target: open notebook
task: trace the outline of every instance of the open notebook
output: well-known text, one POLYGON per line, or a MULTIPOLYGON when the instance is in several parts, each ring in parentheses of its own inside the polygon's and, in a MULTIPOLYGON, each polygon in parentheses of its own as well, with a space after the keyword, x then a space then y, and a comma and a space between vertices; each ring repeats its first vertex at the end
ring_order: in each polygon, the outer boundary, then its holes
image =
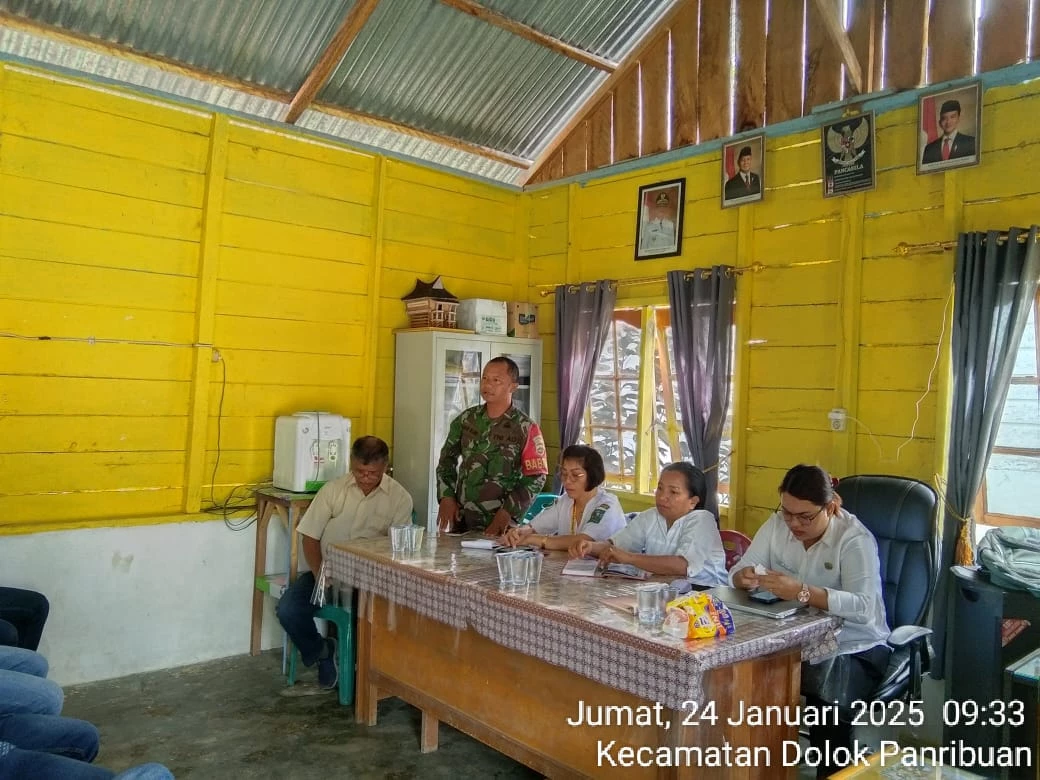
POLYGON ((592 558, 571 559, 564 567, 561 573, 564 575, 592 577, 597 576, 615 576, 629 579, 642 580, 647 579, 651 573, 629 564, 612 563, 604 567, 598 559, 592 558))

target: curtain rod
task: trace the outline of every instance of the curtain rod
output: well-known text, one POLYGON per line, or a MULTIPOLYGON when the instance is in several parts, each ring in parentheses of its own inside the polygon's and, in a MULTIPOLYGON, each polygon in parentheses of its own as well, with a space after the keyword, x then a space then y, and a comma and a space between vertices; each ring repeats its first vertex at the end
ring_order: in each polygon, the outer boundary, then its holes
MULTIPOLYGON (((666 281, 666 276, 651 276, 638 278, 617 280, 612 283, 618 287, 624 287, 644 285, 659 283, 666 281)), ((763 264, 756 263, 749 266, 726 268, 726 274, 730 276, 739 276, 747 272, 757 272, 765 268, 763 264)), ((538 285, 540 297, 547 297, 555 294, 556 288, 560 285, 538 285)), ((684 278, 688 279, 699 272, 703 278, 708 278, 712 270, 705 268, 686 272, 684 278)), ((571 290, 576 292, 580 285, 567 285, 571 290)))
MULTIPOLYGON (((944 252, 954 250, 957 246, 957 241, 936 241, 916 244, 900 243, 893 249, 897 255, 902 256, 921 254, 940 254, 944 252)), ((998 242, 1007 242, 1009 233, 1005 231, 998 234, 998 242)), ((1029 234, 1025 232, 1018 235, 1018 243, 1027 243, 1029 234)))

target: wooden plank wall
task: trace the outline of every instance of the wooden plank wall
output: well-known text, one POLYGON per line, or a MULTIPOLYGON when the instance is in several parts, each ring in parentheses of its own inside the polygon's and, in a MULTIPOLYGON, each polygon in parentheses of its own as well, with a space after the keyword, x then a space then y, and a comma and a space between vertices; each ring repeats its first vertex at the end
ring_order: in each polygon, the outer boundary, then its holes
MULTIPOLYGON (((686 0, 666 30, 661 30, 636 61, 626 63, 615 87, 584 115, 586 120, 565 138, 553 139, 554 152, 528 180, 530 184, 545 182, 626 160, 717 138, 810 114, 814 108, 852 95, 851 85, 844 83, 841 53, 827 32, 816 0, 797 0, 770 3, 768 22, 766 0, 737 0, 733 15, 730 3, 686 0), (641 115, 637 99, 641 87, 643 97, 641 115), (586 130, 595 125, 595 137, 586 130)), ((847 20, 848 37, 856 53, 868 92, 885 88, 906 89, 970 76, 976 71, 990 71, 1040 56, 1037 30, 1029 29, 1029 0, 986 0, 976 29, 975 0, 884 2, 877 0, 849 0, 847 20)))
POLYGON ((64 80, 40 78, 14 67, 3 67, 0 88, 0 331, 27 338, 0 338, 0 525, 46 523, 50 519, 159 514, 178 510, 182 502, 191 382, 196 281, 211 118, 198 112, 173 110, 143 101, 127 101, 106 92, 87 93, 64 80))
POLYGON ((488 298, 498 300, 526 300, 527 274, 522 252, 518 252, 517 195, 482 183, 388 159, 385 164, 383 252, 378 308, 378 344, 376 365, 373 433, 392 443, 394 387, 394 329, 408 326, 402 297, 412 290, 417 277, 428 281, 441 274, 445 287, 459 298, 488 298))
POLYGON ((328 410, 351 417, 355 428, 362 419, 367 285, 373 247, 373 201, 375 157, 233 122, 230 126, 221 218, 213 340, 225 362, 209 365, 208 421, 203 497, 208 499, 217 451, 217 417, 223 392, 219 466, 214 479, 213 496, 222 497, 234 485, 255 483, 271 477, 275 417, 307 409, 328 410))
POLYGON ((372 432, 392 442, 394 328, 407 325, 401 297, 421 278, 443 274, 447 287, 460 296, 523 300, 527 293, 526 229, 515 192, 271 128, 22 67, 0 64, 0 534, 98 524, 182 521, 236 486, 270 480, 275 417, 306 409, 324 409, 351 418, 355 434, 372 432))
MULTIPOLYGON (((930 482, 944 460, 939 410, 949 390, 941 346, 949 343, 953 253, 899 257, 896 244, 952 240, 960 230, 986 230, 1033 224, 1040 209, 1040 178, 1034 174, 1040 159, 1040 139, 1032 119, 1040 105, 1040 86, 1036 82, 984 91, 983 155, 980 166, 941 174, 916 175, 916 107, 877 113, 877 189, 866 193, 824 200, 821 193, 819 132, 815 130, 767 139, 771 179, 763 201, 736 209, 719 209, 721 162, 718 152, 587 182, 540 189, 524 194, 531 216, 531 284, 654 277, 673 269, 690 269, 716 263, 763 266, 738 278, 738 386, 734 387, 733 508, 726 524, 753 533, 777 504, 777 487, 785 470, 798 462, 818 463, 838 475, 857 473, 901 474, 930 482), (642 184, 686 176, 687 194, 682 257, 638 262, 632 260, 637 190, 642 184), (845 433, 830 432, 827 413, 833 407, 846 407, 851 418, 845 433)), ((663 281, 620 288, 619 302, 667 303, 663 281)), ((548 348, 552 308, 546 303, 541 318, 548 348)), ((555 393, 546 382, 545 414, 555 414, 555 393)), ((622 501, 638 509, 646 499, 625 495, 622 501)), ((547 424, 547 439, 553 445, 556 430, 547 424)))

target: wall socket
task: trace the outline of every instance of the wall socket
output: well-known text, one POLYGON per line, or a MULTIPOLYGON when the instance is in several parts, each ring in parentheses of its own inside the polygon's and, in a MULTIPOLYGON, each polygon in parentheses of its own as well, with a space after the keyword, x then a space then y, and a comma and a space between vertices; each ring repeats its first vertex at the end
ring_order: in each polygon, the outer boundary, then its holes
POLYGON ((219 349, 213 348, 211 355, 211 362, 215 363, 219 363, 222 359, 221 353, 220 353, 219 349))
POLYGON ((845 431, 847 414, 845 408, 833 408, 828 414, 829 424, 830 430, 837 432, 841 432, 845 431))

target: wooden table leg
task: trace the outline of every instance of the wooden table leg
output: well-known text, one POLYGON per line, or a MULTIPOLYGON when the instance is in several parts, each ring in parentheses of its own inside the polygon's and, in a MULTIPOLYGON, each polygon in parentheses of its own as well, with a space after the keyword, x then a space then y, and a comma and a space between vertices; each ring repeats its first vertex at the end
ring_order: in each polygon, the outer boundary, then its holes
POLYGON ((257 507, 256 533, 252 605, 250 647, 250 654, 254 656, 259 655, 261 647, 261 635, 264 600, 265 594, 256 587, 256 578, 265 574, 266 562, 267 531, 272 514, 273 506, 265 500, 258 498, 257 507))
POLYGON ((421 737, 420 748, 422 753, 429 753, 438 750, 439 726, 439 720, 432 714, 424 710, 421 717, 421 737))
POLYGON ((377 718, 378 692, 375 685, 370 683, 370 676, 372 633, 370 621, 370 614, 372 607, 372 595, 364 591, 359 591, 356 638, 357 642, 357 650, 355 696, 355 721, 370 726, 376 725, 377 718))

